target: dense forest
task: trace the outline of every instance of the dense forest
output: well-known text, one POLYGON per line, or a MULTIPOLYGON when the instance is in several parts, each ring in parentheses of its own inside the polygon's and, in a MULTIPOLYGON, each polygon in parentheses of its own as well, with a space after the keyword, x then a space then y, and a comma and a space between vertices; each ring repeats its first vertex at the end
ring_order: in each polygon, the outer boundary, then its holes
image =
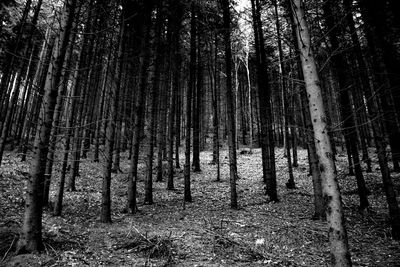
POLYGON ((11 266, 176 266, 398 266, 400 262, 400 11, 395 0, 118 0, 1 0, 0 9, 0 265, 11 266))

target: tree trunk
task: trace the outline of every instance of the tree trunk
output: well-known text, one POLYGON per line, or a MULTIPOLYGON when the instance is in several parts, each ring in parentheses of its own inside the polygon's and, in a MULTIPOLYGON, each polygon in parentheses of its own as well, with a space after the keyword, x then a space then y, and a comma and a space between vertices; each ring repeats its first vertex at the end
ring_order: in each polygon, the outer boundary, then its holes
POLYGON ((68 183, 68 190, 72 191, 76 191, 76 185, 75 183, 76 179, 79 175, 79 169, 81 152, 82 134, 82 129, 81 125, 84 120, 84 110, 88 92, 89 69, 92 52, 94 35, 88 34, 93 30, 92 23, 92 12, 94 0, 90 0, 89 7, 89 13, 87 16, 85 23, 82 46, 79 55, 78 71, 75 83, 75 87, 77 87, 77 98, 72 101, 76 102, 73 110, 71 110, 71 114, 74 114, 75 119, 74 120, 75 124, 73 140, 72 167, 72 171, 68 183))
POLYGON ((106 134, 105 157, 105 163, 103 169, 102 194, 100 220, 103 223, 111 223, 111 176, 113 161, 113 153, 114 145, 116 141, 116 123, 118 123, 119 97, 122 83, 123 65, 124 67, 123 60, 125 45, 125 16, 124 9, 121 16, 120 29, 120 34, 118 48, 116 76, 116 84, 110 89, 111 108, 109 116, 109 121, 107 130, 106 134))
MULTIPOLYGON (((162 97, 159 102, 160 86, 160 79, 163 60, 164 54, 162 47, 162 31, 164 16, 163 12, 161 11, 162 1, 157 8, 157 20, 155 26, 156 30, 155 31, 155 39, 156 54, 154 71, 153 84, 150 91, 151 107, 150 125, 148 150, 147 153, 147 173, 145 183, 144 204, 153 204, 153 170, 154 148, 154 144, 156 140, 156 136, 157 132, 156 130, 157 112, 158 111, 157 106, 161 101, 165 101, 162 97)), ((159 151, 161 151, 161 147, 158 147, 159 151)), ((161 138, 162 134, 158 137, 161 138)), ((162 169, 162 163, 161 166, 162 169)))
POLYGON ((62 28, 61 35, 59 39, 59 49, 57 54, 52 61, 53 65, 52 72, 48 74, 45 88, 44 105, 43 114, 39 120, 38 129, 35 141, 36 153, 28 183, 26 195, 24 219, 20 238, 17 247, 17 252, 19 253, 40 251, 44 248, 42 238, 42 206, 43 194, 44 178, 48 149, 48 143, 52 126, 53 115, 58 91, 58 87, 61 79, 62 69, 69 40, 69 36, 71 31, 76 0, 66 0, 63 11, 61 22, 62 28))
MULTIPOLYGON (((348 13, 346 17, 347 25, 349 27, 355 51, 357 62, 359 66, 362 79, 365 96, 367 100, 367 105, 374 136, 375 143, 378 157, 379 166, 381 171, 384 188, 389 209, 391 228, 392 226, 392 233, 393 239, 398 240, 400 239, 400 211, 396 197, 396 194, 388 165, 388 160, 386 154, 386 146, 384 141, 385 137, 379 121, 377 118, 381 117, 376 97, 374 97, 375 93, 368 82, 368 77, 366 71, 367 69, 364 61, 362 57, 361 44, 360 46, 359 40, 352 15, 352 13, 348 13)), ((344 0, 344 6, 349 10, 351 10, 352 4, 350 0, 344 0)))
MULTIPOLYGON (((170 111, 169 122, 168 122, 170 130, 168 140, 169 151, 168 160, 168 171, 167 190, 174 190, 174 163, 173 159, 174 145, 174 135, 176 136, 179 129, 175 126, 179 123, 176 121, 180 120, 177 106, 178 102, 177 98, 179 97, 178 93, 179 93, 181 85, 181 71, 182 63, 181 48, 180 35, 182 27, 182 19, 184 11, 182 4, 180 0, 177 1, 173 1, 173 7, 175 7, 176 13, 169 17, 172 22, 172 29, 173 33, 171 38, 174 45, 171 53, 170 54, 170 63, 173 67, 171 95, 170 98, 170 111)), ((175 155, 179 163, 179 151, 175 151, 175 155)))
POLYGON ((249 144, 250 154, 252 153, 253 145, 253 118, 252 105, 253 107, 252 94, 251 83, 249 65, 249 42, 250 41, 246 40, 246 44, 245 59, 244 63, 246 70, 246 74, 248 90, 248 110, 249 130, 249 144))
MULTIPOLYGON (((343 133, 347 145, 348 153, 350 153, 355 173, 360 201, 360 210, 362 211, 369 206, 367 195, 367 190, 361 167, 361 163, 359 157, 359 153, 357 145, 357 134, 355 130, 356 125, 351 108, 350 98, 348 90, 349 86, 348 85, 345 70, 346 63, 343 54, 337 54, 332 57, 333 68, 335 68, 338 80, 339 87, 341 114, 344 128, 343 133)), ((342 34, 337 26, 338 21, 335 21, 335 14, 331 11, 336 9, 335 8, 330 1, 326 1, 323 6, 325 14, 325 20, 327 27, 328 35, 330 40, 332 51, 338 51, 340 47, 338 37, 342 36, 342 34)))
POLYGON ((189 81, 189 85, 186 94, 186 116, 185 153, 184 178, 184 202, 192 202, 191 190, 190 171, 190 157, 191 135, 192 113, 192 94, 195 88, 196 84, 196 44, 197 28, 196 9, 195 4, 193 1, 191 4, 191 14, 190 47, 190 63, 189 70, 190 74, 189 81))
POLYGON ((319 167, 321 172, 324 196, 327 207, 326 212, 329 230, 328 233, 330 244, 331 264, 334 266, 351 266, 351 261, 348 243, 347 232, 345 226, 340 192, 335 171, 334 162, 332 156, 332 149, 329 137, 327 131, 327 126, 325 110, 322 98, 322 92, 318 75, 318 70, 316 66, 311 46, 311 40, 307 24, 304 13, 303 5, 301 0, 293 0, 291 4, 294 18, 296 22, 298 46, 300 52, 303 72, 310 106, 310 112, 313 126, 316 150, 319 160, 319 167))
POLYGON ((151 22, 152 3, 148 2, 144 3, 143 17, 144 21, 143 30, 144 38, 141 42, 142 59, 140 72, 141 72, 139 88, 137 95, 136 107, 135 109, 133 137, 132 154, 128 179, 129 179, 128 186, 128 200, 127 206, 128 212, 134 214, 137 210, 137 175, 140 144, 142 139, 144 112, 146 97, 146 93, 148 85, 148 70, 150 63, 150 58, 151 54, 150 43, 152 20, 151 22))
POLYGON ((74 43, 76 34, 72 34, 72 35, 66 55, 65 60, 65 67, 62 74, 62 83, 59 89, 58 95, 55 108, 52 127, 51 134, 50 133, 49 151, 47 157, 45 176, 44 192, 43 201, 43 206, 47 206, 49 201, 50 186, 53 167, 54 160, 57 141, 57 136, 59 132, 59 127, 63 104, 64 104, 64 99, 67 89, 70 74, 67 70, 71 69, 71 60, 74 43))
POLYGON ((230 184, 230 205, 232 209, 238 209, 238 200, 236 188, 237 172, 236 151, 235 124, 234 101, 232 85, 232 63, 231 40, 231 24, 230 7, 229 0, 222 0, 223 18, 224 31, 225 53, 226 75, 226 96, 227 118, 228 137, 229 155, 230 184))
POLYGON ((286 154, 287 159, 288 171, 289 178, 285 186, 289 189, 295 189, 296 187, 294 180, 293 169, 290 149, 289 132, 289 118, 290 116, 288 112, 289 109, 288 104, 287 85, 285 80, 286 72, 283 60, 284 60, 283 55, 283 51, 282 47, 280 25, 279 20, 278 7, 277 0, 274 0, 275 16, 277 33, 277 37, 279 58, 279 63, 280 81, 282 93, 283 114, 284 126, 284 134, 286 154))
POLYGON ((201 20, 202 17, 199 11, 199 7, 196 7, 195 16, 197 16, 196 21, 196 47, 193 49, 196 49, 196 80, 195 84, 193 88, 193 97, 192 101, 193 103, 192 107, 193 111, 193 119, 192 123, 193 129, 193 159, 192 163, 194 172, 201 172, 200 163, 200 129, 201 107, 201 100, 203 81, 203 69, 201 57, 202 44, 201 25, 202 21, 201 20))
POLYGON ((400 64, 397 59, 394 45, 389 43, 386 35, 390 35, 386 23, 385 1, 360 0, 359 4, 364 24, 364 28, 365 34, 372 59, 372 65, 375 88, 382 87, 377 94, 380 98, 380 106, 383 111, 384 118, 383 122, 387 130, 391 151, 394 170, 400 172, 400 146, 398 141, 400 137, 400 118, 398 112, 400 112, 400 106, 399 101, 394 101, 399 99, 397 91, 399 84, 398 78, 400 74, 400 64))
MULTIPOLYGON (((217 168, 217 174, 216 181, 220 181, 220 157, 219 122, 219 93, 219 80, 218 57, 218 37, 215 33, 214 51, 213 55, 209 57, 213 58, 212 62, 210 62, 210 74, 213 78, 212 91, 212 98, 213 120, 213 163, 215 163, 217 168)), ((212 49, 211 50, 212 53, 212 49)))
POLYGON ((261 6, 259 0, 251 0, 252 8, 253 24, 255 40, 257 63, 258 100, 258 104, 260 129, 259 134, 262 153, 263 171, 263 179, 266 184, 266 192, 272 202, 277 202, 279 201, 277 193, 276 172, 275 167, 275 152, 272 122, 271 95, 271 89, 268 82, 266 52, 264 46, 264 38, 261 25, 260 10, 261 6))

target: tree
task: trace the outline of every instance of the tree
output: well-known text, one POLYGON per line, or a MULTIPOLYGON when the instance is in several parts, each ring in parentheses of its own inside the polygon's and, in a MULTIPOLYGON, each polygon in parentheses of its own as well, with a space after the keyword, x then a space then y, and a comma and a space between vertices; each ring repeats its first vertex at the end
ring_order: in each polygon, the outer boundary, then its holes
POLYGON ((184 177, 184 202, 192 202, 191 190, 190 169, 190 159, 191 135, 192 113, 192 93, 196 85, 195 75, 196 73, 196 51, 197 21, 195 12, 196 8, 193 0, 191 3, 190 36, 190 50, 189 83, 186 94, 186 117, 185 140, 185 154, 184 177))
POLYGON ((195 79, 192 91, 193 94, 192 99, 193 121, 192 119, 193 135, 193 158, 192 163, 194 172, 201 172, 200 163, 200 129, 201 107, 201 100, 203 92, 203 78, 202 53, 202 40, 204 37, 202 26, 203 22, 203 17, 199 6, 196 3, 194 13, 193 15, 196 17, 196 25, 195 23, 196 31, 196 46, 192 49, 196 49, 195 70, 196 72, 194 80, 195 79))
POLYGON ((274 4, 276 25, 277 37, 279 58, 279 62, 280 82, 282 93, 283 115, 284 124, 284 128, 285 152, 287 159, 288 170, 289 178, 285 186, 289 189, 295 189, 296 187, 294 180, 293 169, 291 155, 290 151, 289 132, 289 120, 290 116, 289 113, 287 88, 285 79, 286 75, 286 70, 285 70, 282 44, 281 37, 281 29, 279 20, 278 5, 277 0, 274 0, 274 4))
MULTIPOLYGON (((381 115, 380 109, 378 103, 378 99, 375 97, 376 93, 374 89, 368 81, 367 67, 362 57, 361 45, 357 33, 354 21, 351 12, 346 17, 347 27, 349 28, 356 58, 359 68, 363 90, 366 99, 368 99, 367 103, 368 111, 373 131, 375 146, 376 146, 379 166, 381 172, 386 198, 388 205, 392 230, 392 235, 394 239, 400 239, 400 211, 398 205, 388 164, 388 160, 386 154, 386 145, 384 139, 384 132, 378 119, 381 115)), ((343 3, 346 9, 352 10, 352 3, 348 0, 344 0, 343 3)))
MULTIPOLYGON (((168 139, 168 172, 167 189, 170 190, 174 189, 174 163, 173 159, 174 147, 174 136, 177 136, 180 129, 177 125, 180 118, 178 113, 179 93, 181 86, 181 69, 182 65, 181 44, 180 36, 182 29, 182 18, 184 14, 183 6, 180 0, 171 0, 170 2, 171 8, 169 16, 172 26, 172 35, 171 37, 174 47, 170 53, 170 64, 172 64, 173 70, 173 80, 170 99, 170 107, 171 109, 169 119, 169 129, 170 131, 168 139), (176 13, 171 11, 176 9, 176 13)), ((175 152, 176 159, 179 164, 179 148, 175 152)), ((176 142, 178 142, 178 138, 176 138, 176 142)), ((179 147, 179 144, 175 145, 179 147)))
MULTIPOLYGON (((343 134, 349 146, 351 156, 353 163, 358 189, 360 201, 360 210, 362 211, 368 207, 369 205, 367 194, 367 190, 361 167, 361 163, 359 157, 359 151, 357 145, 356 123, 351 108, 351 104, 349 92, 348 78, 343 67, 347 65, 343 53, 338 53, 332 56, 332 61, 334 69, 336 72, 338 83, 340 87, 339 91, 341 112, 343 124, 343 134)), ((325 20, 332 51, 339 50, 340 46, 338 38, 342 35, 335 16, 331 11, 335 9, 331 1, 326 1, 323 7, 325 14, 325 20)))
POLYGON ((236 136, 235 138, 236 127, 235 122, 232 86, 232 63, 231 40, 231 28, 230 7, 229 0, 221 0, 221 2, 223 13, 223 27, 225 47, 225 58, 226 80, 226 93, 227 115, 228 138, 229 154, 230 185, 230 204, 231 208, 236 209, 238 208, 238 204, 236 186, 237 175, 236 148, 236 136))
POLYGON ((271 94, 271 90, 266 73, 268 73, 267 66, 267 60, 264 39, 260 17, 261 7, 259 0, 251 0, 252 10, 254 36, 255 40, 256 60, 258 91, 259 104, 258 102, 260 122, 261 126, 260 133, 262 155, 263 179, 266 184, 266 192, 273 203, 278 201, 275 164, 275 151, 272 124, 271 94))
MULTIPOLYGON (((153 84, 150 91, 151 105, 150 129, 149 138, 148 152, 147 157, 147 175, 145 185, 145 193, 144 204, 153 204, 153 198, 152 185, 153 177, 152 179, 153 167, 154 145, 156 138, 156 133, 157 105, 159 101, 158 95, 160 94, 160 79, 162 64, 162 59, 164 55, 163 51, 162 36, 161 32, 163 27, 164 15, 162 8, 163 3, 161 1, 157 8, 157 17, 155 27, 155 51, 156 54, 153 80, 153 84)), ((162 148, 158 146, 159 152, 162 148)), ((162 98, 161 101, 165 101, 162 98)))
POLYGON ((303 4, 301 0, 292 0, 291 6, 295 23, 297 35, 298 47, 301 57, 302 68, 307 92, 310 105, 310 113, 313 127, 316 150, 319 161, 319 166, 321 173, 324 197, 326 201, 326 213, 329 230, 328 233, 330 244, 331 264, 335 266, 351 266, 351 261, 348 243, 347 232, 345 226, 343 210, 341 202, 341 197, 337 180, 332 153, 332 149, 327 129, 327 125, 325 109, 322 98, 322 92, 318 75, 318 71, 311 46, 311 40, 307 22, 305 17, 303 4))
MULTIPOLYGON (((32 1, 28 0, 25 5, 22 17, 20 22, 19 29, 17 34, 13 52, 11 54, 7 64, 6 72, 2 76, 0 86, 1 97, 0 98, 0 104, 2 104, 2 107, 0 111, 5 111, 1 113, 6 115, 5 116, 4 120, 0 117, 2 119, 0 125, 1 134, 0 139, 0 164, 1 166, 2 159, 7 138, 10 131, 12 120, 13 115, 15 111, 16 106, 20 92, 20 85, 22 81, 23 75, 23 71, 26 67, 26 61, 20 60, 14 55, 18 53, 18 49, 21 45, 24 32, 24 27, 27 22, 27 18, 30 10, 32 1), (6 90, 10 82, 13 69, 17 64, 21 72, 18 77, 17 81, 16 90, 12 91, 10 99, 7 95, 7 92, 12 90, 6 90)), ((29 41, 22 49, 21 57, 26 57, 29 51, 32 47, 32 41, 33 31, 31 31, 29 41)), ((35 18, 33 21, 35 26, 39 12, 40 6, 38 10, 36 10, 35 18)))
POLYGON ((17 249, 18 253, 39 251, 44 248, 42 238, 42 209, 44 178, 48 149, 48 145, 52 125, 54 109, 58 92, 59 83, 60 83, 63 65, 71 31, 76 3, 76 0, 65 0, 61 21, 62 23, 62 30, 60 33, 58 53, 55 56, 52 61, 53 66, 52 71, 48 73, 46 82, 43 111, 42 115, 39 120, 38 129, 35 140, 36 154, 31 171, 26 194, 25 210, 22 230, 17 249))
MULTIPOLYGON (((142 7, 142 18, 145 22, 139 28, 137 33, 139 36, 143 35, 140 41, 141 54, 142 60, 140 68, 140 82, 136 98, 135 114, 134 119, 132 149, 133 149, 128 178, 129 179, 128 188, 127 208, 129 213, 136 213, 137 209, 137 201, 136 197, 137 193, 138 165, 140 144, 142 139, 141 135, 143 130, 144 112, 144 108, 146 97, 146 93, 148 85, 148 77, 149 73, 148 70, 150 63, 151 50, 150 46, 151 28, 152 24, 151 15, 154 3, 151 1, 145 1, 140 3, 139 7, 142 7)), ((136 5, 135 8, 139 8, 136 5)))
POLYGON ((122 84, 123 60, 125 46, 124 44, 126 40, 125 23, 125 7, 123 7, 122 14, 121 13, 120 32, 118 47, 116 77, 116 84, 111 88, 110 92, 111 106, 106 136, 105 155, 105 162, 103 171, 102 192, 101 210, 100 221, 104 223, 111 223, 111 177, 113 158, 113 151, 116 140, 116 127, 115 123, 117 123, 119 99, 122 84))

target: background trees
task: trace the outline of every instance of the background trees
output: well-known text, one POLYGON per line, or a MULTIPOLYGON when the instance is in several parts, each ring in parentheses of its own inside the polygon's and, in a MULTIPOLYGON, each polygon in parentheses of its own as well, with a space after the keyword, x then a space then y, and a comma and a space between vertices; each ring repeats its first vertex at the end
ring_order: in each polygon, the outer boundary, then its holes
MULTIPOLYGON (((399 172, 399 147, 396 141, 400 131, 398 99, 399 78, 398 15, 393 8, 393 1, 348 0, 304 1, 199 1, 195 0, 133 1, 123 0, 111 3, 102 0, 49 2, 28 1, 7 1, 1 6, 0 31, 0 109, 0 165, 7 151, 18 149, 23 160, 29 155, 33 156, 26 202, 24 229, 19 244, 20 252, 41 250, 41 219, 43 206, 56 202, 54 214, 61 215, 65 181, 69 191, 77 190, 81 160, 89 159, 104 165, 101 222, 111 222, 112 173, 121 172, 121 160, 126 154, 130 159, 125 212, 136 213, 143 192, 137 192, 137 183, 145 176, 144 204, 153 204, 153 176, 158 183, 168 178, 167 188, 173 191, 184 150, 184 202, 192 202, 191 172, 202 172, 201 151, 212 149, 217 169, 215 180, 228 180, 220 174, 220 149, 229 148, 231 201, 231 208, 240 208, 240 188, 236 189, 238 176, 236 163, 237 153, 251 153, 253 148, 261 148, 264 190, 270 202, 279 202, 276 172, 276 147, 285 147, 288 179, 287 187, 294 190, 296 178, 292 171, 297 165, 297 147, 307 147, 310 172, 313 176, 315 218, 323 218, 324 204, 327 208, 328 223, 339 222, 339 236, 345 237, 339 191, 335 179, 335 156, 343 150, 347 153, 349 174, 354 173, 362 212, 369 209, 367 172, 372 172, 376 154, 388 205, 393 238, 400 238, 400 214, 391 172, 399 172), (305 25, 298 25, 308 22, 309 36, 302 35, 305 25), (57 186, 57 200, 48 193, 57 186), (306 19, 299 12, 300 5, 304 7, 306 19), (143 169, 143 154, 146 158, 143 169)), ((343 239, 341 261, 347 261, 346 243, 343 239)))

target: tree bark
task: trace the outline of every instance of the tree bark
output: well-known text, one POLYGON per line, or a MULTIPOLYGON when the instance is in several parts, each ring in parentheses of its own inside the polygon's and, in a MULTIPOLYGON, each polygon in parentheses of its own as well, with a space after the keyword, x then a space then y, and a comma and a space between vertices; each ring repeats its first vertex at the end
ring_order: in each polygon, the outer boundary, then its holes
MULTIPOLYGON (((343 133, 348 151, 351 155, 352 163, 355 173, 357 183, 360 202, 360 207, 361 212, 369 206, 367 194, 367 190, 361 167, 361 163, 359 157, 359 151, 357 145, 357 134, 355 130, 356 125, 354 117, 351 109, 350 96, 349 96, 347 79, 344 66, 347 66, 343 54, 337 54, 332 56, 332 62, 338 79, 340 100, 340 105, 343 124, 343 133)), ((336 21, 335 20, 335 14, 331 11, 335 9, 331 1, 326 1, 323 6, 325 14, 325 20, 332 51, 340 50, 338 37, 342 36, 336 21)))
POLYGON ((259 0, 251 0, 252 7, 253 23, 256 50, 257 64, 258 99, 260 130, 259 134, 262 153, 263 171, 263 179, 266 184, 266 192, 272 202, 278 202, 276 175, 275 162, 275 150, 272 123, 271 94, 271 89, 268 82, 266 52, 264 46, 264 38, 262 30, 260 12, 261 6, 259 0))
POLYGON ((119 97, 121 89, 123 69, 123 60, 125 45, 124 45, 126 36, 125 31, 125 9, 121 15, 120 30, 120 34, 118 46, 116 77, 116 84, 110 89, 111 108, 109 116, 109 121, 106 134, 105 155, 105 163, 103 169, 102 192, 100 219, 101 223, 111 223, 111 177, 113 162, 113 151, 116 140, 116 123, 118 123, 119 97))
POLYGON ((53 115, 58 91, 58 87, 61 79, 62 69, 69 40, 69 36, 71 31, 75 8, 76 4, 76 0, 66 0, 63 10, 61 22, 62 28, 61 34, 59 40, 59 49, 58 53, 52 61, 53 65, 52 72, 48 74, 45 89, 44 105, 43 114, 40 118, 36 137, 35 141, 36 153, 28 183, 26 195, 24 219, 21 233, 17 248, 17 253, 34 252, 40 251, 44 248, 42 238, 42 208, 44 178, 48 149, 48 143, 52 126, 53 115))
MULTIPOLYGON (((375 92, 368 82, 368 76, 366 72, 367 68, 362 56, 361 46, 359 40, 352 15, 352 13, 348 13, 346 17, 347 25, 350 30, 351 36, 355 51, 357 62, 359 66, 362 77, 363 86, 368 109, 370 119, 373 130, 374 140, 376 147, 379 165, 382 176, 386 198, 388 205, 393 239, 400 240, 400 211, 396 197, 396 193, 394 190, 393 182, 390 173, 388 165, 388 160, 386 154, 386 149, 384 133, 379 120, 380 116, 378 101, 375 96, 375 92)), ((344 4, 347 10, 351 10, 352 4, 350 0, 344 0, 344 4)))
POLYGON ((225 47, 225 54, 226 76, 226 93, 227 121, 228 135, 229 157, 230 183, 230 205, 232 209, 238 209, 238 199, 236 187, 237 175, 237 164, 236 160, 237 158, 236 151, 235 124, 234 101, 232 85, 232 63, 231 40, 231 27, 230 23, 231 23, 230 7, 229 0, 221 0, 223 12, 224 37, 225 47))
POLYGON ((138 165, 140 144, 142 139, 144 112, 146 97, 146 93, 148 85, 148 70, 150 63, 150 58, 151 52, 150 45, 151 25, 152 27, 151 15, 153 3, 145 1, 144 5, 143 14, 144 23, 143 28, 144 39, 141 42, 142 59, 140 72, 141 72, 139 89, 136 96, 137 97, 134 120, 134 126, 132 151, 132 155, 128 178, 129 179, 128 186, 128 193, 127 206, 128 212, 134 214, 137 210, 137 185, 138 165))
MULTIPOLYGON (((157 105, 159 104, 160 84, 160 79, 163 60, 162 60, 165 54, 162 48, 162 31, 164 16, 163 12, 161 11, 162 1, 157 8, 157 18, 155 26, 155 39, 156 55, 155 62, 153 82, 150 93, 151 105, 151 109, 149 137, 149 141, 147 155, 147 173, 145 182, 144 203, 147 204, 153 204, 153 190, 152 188, 153 176, 154 144, 156 140, 156 130, 157 112, 158 110, 157 105)), ((161 147, 158 147, 159 151, 161 150, 161 147)), ((165 100, 162 98, 160 102, 165 100)), ((161 138, 162 134, 158 137, 161 138)), ((161 166, 162 169, 162 163, 161 166)))
POLYGON ((321 172, 324 196, 327 208, 326 211, 328 225, 329 229, 328 233, 330 244, 331 265, 336 266, 351 266, 351 261, 348 243, 347 232, 345 227, 344 216, 341 201, 341 197, 335 171, 334 162, 332 156, 332 149, 329 137, 327 131, 327 123, 324 104, 322 98, 322 91, 320 87, 320 82, 316 65, 311 46, 311 40, 304 12, 302 0, 292 0, 291 5, 293 13, 295 23, 296 21, 298 47, 300 51, 303 73, 310 106, 310 112, 312 120, 316 150, 319 160, 319 167, 321 172))
POLYGON ((191 14, 190 47, 190 63, 189 70, 190 74, 188 88, 186 94, 186 114, 185 141, 185 154, 184 177, 184 202, 192 202, 191 190, 190 165, 191 130, 192 118, 192 94, 196 85, 196 44, 197 28, 196 9, 195 4, 193 1, 191 4, 191 14))
POLYGON ((289 177, 286 186, 289 189, 295 189, 296 187, 294 180, 293 169, 290 149, 289 132, 289 118, 290 116, 288 110, 289 110, 288 103, 287 85, 285 80, 286 72, 283 60, 284 60, 283 56, 283 52, 281 38, 281 33, 279 19, 278 9, 278 5, 277 0, 274 0, 275 15, 278 47, 279 59, 279 63, 280 81, 282 93, 283 114, 284 126, 284 134, 286 154, 287 159, 288 173, 289 177))

